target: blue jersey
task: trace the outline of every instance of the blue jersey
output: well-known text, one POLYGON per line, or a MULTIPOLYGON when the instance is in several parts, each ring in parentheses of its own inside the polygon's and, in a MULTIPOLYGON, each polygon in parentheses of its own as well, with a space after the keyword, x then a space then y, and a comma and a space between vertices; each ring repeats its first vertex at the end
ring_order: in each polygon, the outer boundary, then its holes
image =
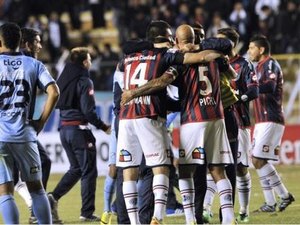
POLYGON ((48 85, 55 82, 44 65, 39 61, 31 57, 25 56, 20 53, 12 53, 8 54, 0 54, 0 141, 7 142, 21 142, 36 141, 37 135, 33 127, 29 125, 28 121, 33 117, 35 103, 36 91, 37 87, 45 91, 48 85))

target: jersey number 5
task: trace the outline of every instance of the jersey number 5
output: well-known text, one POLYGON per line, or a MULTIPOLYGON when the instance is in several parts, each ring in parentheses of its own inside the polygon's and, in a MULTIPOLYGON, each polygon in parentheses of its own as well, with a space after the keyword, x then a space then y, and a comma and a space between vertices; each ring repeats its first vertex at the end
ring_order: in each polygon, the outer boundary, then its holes
POLYGON ((200 90, 200 94, 203 96, 209 95, 212 91, 212 86, 210 81, 207 75, 208 73, 208 68, 205 66, 199 66, 198 69, 199 74, 200 90))

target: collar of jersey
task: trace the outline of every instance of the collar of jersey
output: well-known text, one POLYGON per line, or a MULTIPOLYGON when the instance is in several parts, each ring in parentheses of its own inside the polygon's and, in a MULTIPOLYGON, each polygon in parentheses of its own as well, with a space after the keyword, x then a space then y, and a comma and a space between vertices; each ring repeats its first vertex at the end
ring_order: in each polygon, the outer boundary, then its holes
POLYGON ((2 55, 10 55, 14 56, 19 55, 24 55, 20 52, 4 52, 0 53, 2 55))

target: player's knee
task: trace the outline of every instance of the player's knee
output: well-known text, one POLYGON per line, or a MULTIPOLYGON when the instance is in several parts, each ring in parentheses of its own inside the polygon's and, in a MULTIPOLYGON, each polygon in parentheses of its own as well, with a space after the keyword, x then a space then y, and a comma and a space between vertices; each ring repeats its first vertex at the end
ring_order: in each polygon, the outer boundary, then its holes
POLYGON ((252 157, 252 163, 255 168, 256 169, 260 169, 267 163, 266 160, 257 158, 256 157, 252 157))
POLYGON ((36 192, 44 188, 43 187, 43 186, 41 181, 27 181, 26 183, 28 190, 31 194, 31 192, 36 192))

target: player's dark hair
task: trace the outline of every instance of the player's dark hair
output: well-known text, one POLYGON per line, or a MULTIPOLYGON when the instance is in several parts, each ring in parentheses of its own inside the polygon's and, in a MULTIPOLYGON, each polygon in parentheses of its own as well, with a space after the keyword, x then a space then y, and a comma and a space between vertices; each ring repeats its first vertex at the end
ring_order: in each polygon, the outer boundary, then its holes
POLYGON ((224 35, 235 44, 233 45, 236 46, 238 44, 240 35, 238 33, 234 28, 222 28, 218 30, 217 33, 220 34, 224 35))
POLYGON ((39 31, 36 30, 31 28, 30 28, 25 27, 21 29, 22 37, 21 45, 25 45, 26 41, 27 42, 31 44, 33 44, 34 41, 37 35, 40 35, 39 31))
POLYGON ((146 35, 147 39, 152 42, 154 43, 158 43, 165 42, 169 41, 168 37, 166 37, 167 31, 167 29, 171 29, 171 26, 166 22, 162 20, 155 20, 157 21, 152 21, 147 28, 146 35))
POLYGON ((253 36, 250 40, 250 42, 252 42, 258 47, 264 47, 265 49, 263 54, 265 55, 269 55, 271 51, 270 43, 264 35, 257 35, 253 36))
POLYGON ((198 22, 195 22, 195 23, 191 25, 194 31, 195 35, 194 44, 199 44, 201 43, 201 39, 205 38, 204 37, 203 33, 200 31, 205 29, 204 28, 203 25, 198 22))
POLYGON ((73 48, 71 51, 70 59, 72 63, 74 63, 78 65, 83 66, 83 61, 87 59, 87 56, 89 52, 88 48, 84 47, 75 47, 77 48, 73 48))
POLYGON ((16 50, 19 47, 21 38, 21 31, 19 26, 15 23, 10 23, 5 23, 4 24, 0 26, 0 35, 2 38, 3 43, 1 44, 3 45, 7 48, 12 50, 16 50))

